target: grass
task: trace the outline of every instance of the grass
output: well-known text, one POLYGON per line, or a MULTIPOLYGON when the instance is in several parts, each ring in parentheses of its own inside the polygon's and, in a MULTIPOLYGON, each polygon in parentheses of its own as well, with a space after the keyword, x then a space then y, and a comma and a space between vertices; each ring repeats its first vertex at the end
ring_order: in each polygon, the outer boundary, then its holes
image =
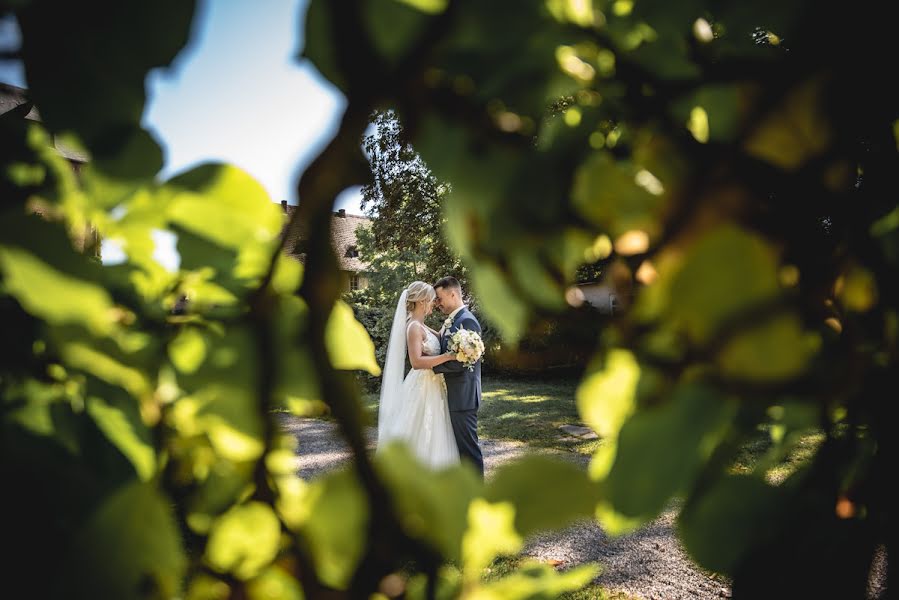
MULTIPOLYGON (((485 438, 520 442, 536 448, 552 448, 592 455, 601 444, 602 440, 582 441, 567 441, 559 426, 569 424, 582 425, 574 397, 578 383, 574 380, 555 380, 541 381, 488 377, 483 378, 482 403, 479 413, 479 436, 485 438)), ((787 452, 766 468, 766 474, 772 482, 782 481, 811 459, 825 437, 819 432, 809 432, 793 440, 787 452)), ((750 473, 774 450, 768 427, 762 426, 754 437, 741 448, 732 470, 737 473, 750 473)), ((369 392, 362 398, 374 425, 377 421, 378 392, 369 392)))
POLYGON ((775 447, 770 435, 768 426, 761 426, 757 436, 741 448, 734 465, 732 471, 741 474, 749 473, 757 469, 764 469, 767 481, 775 484, 781 482, 811 460, 825 439, 824 433, 817 431, 811 431, 804 433, 785 443, 783 448, 775 447))
MULTIPOLYGON (((578 382, 574 380, 539 381, 485 377, 482 384, 482 403, 479 413, 479 436, 492 439, 516 441, 538 448, 554 448, 592 454, 598 445, 598 441, 582 441, 572 442, 559 440, 566 435, 557 427, 568 424, 582 425, 574 397, 578 382)), ((374 425, 377 421, 378 392, 364 394, 363 401, 374 425)))

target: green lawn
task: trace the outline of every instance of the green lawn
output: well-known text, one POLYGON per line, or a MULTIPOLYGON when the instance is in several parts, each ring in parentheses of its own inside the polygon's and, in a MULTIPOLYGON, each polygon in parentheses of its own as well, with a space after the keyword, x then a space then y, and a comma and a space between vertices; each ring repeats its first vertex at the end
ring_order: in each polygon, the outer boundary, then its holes
MULTIPOLYGON (((535 447, 572 450, 590 454, 596 449, 597 442, 581 441, 577 442, 563 441, 558 439, 566 435, 557 427, 568 424, 581 424, 575 401, 576 380, 540 381, 484 377, 482 391, 482 405, 479 411, 479 435, 486 438, 519 441, 535 447)), ((372 425, 377 423, 378 392, 365 394, 363 401, 370 414, 372 425)))

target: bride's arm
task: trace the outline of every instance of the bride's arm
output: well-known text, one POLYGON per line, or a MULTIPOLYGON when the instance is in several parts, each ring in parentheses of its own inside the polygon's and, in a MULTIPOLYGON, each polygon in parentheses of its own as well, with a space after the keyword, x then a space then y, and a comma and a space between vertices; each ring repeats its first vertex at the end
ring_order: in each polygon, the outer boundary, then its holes
POLYGON ((436 356, 427 356, 422 353, 422 349, 423 339, 420 330, 416 327, 409 327, 407 330, 407 346, 410 363, 413 369, 429 369, 447 362, 454 357, 450 354, 444 354, 436 356))

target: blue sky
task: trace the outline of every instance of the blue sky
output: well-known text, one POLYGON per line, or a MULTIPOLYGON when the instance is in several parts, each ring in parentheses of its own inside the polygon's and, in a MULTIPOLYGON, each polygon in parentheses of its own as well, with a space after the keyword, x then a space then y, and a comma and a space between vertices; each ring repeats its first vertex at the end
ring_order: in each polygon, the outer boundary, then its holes
MULTIPOLYGON (((308 0, 267 0, 257 3, 222 0, 200 0, 190 42, 169 68, 151 72, 146 80, 149 96, 143 123, 165 147, 164 178, 204 161, 217 160, 237 165, 259 180, 275 201, 285 200, 296 205, 296 180, 336 131, 345 103, 343 96, 317 73, 311 64, 295 60, 302 43, 302 28, 308 0)), ((0 60, 0 81, 27 87, 20 64, 0 60)), ((345 208, 348 213, 360 214, 358 188, 348 190, 337 198, 334 209, 345 208)), ((8 21, 0 23, 0 48, 8 48, 18 35, 14 25, 8 21)), ((165 264, 173 265, 171 256, 159 257, 165 264)), ((159 238, 160 246, 169 246, 173 241, 159 238)))

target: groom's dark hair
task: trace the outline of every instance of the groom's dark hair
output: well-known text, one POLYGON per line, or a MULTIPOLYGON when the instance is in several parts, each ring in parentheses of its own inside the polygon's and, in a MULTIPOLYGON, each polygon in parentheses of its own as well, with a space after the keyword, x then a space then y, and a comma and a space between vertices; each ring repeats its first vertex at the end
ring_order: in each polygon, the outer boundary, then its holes
POLYGON ((451 276, 446 276, 441 278, 432 286, 436 289, 443 288, 448 288, 455 289, 461 291, 461 285, 455 277, 451 276))

